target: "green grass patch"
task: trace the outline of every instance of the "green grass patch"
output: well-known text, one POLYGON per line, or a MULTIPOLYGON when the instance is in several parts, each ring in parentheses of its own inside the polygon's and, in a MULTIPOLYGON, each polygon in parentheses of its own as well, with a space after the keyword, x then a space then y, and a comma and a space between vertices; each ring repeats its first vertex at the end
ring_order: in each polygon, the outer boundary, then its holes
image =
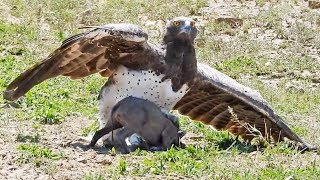
MULTIPOLYGON (((316 117, 320 117, 320 113, 317 110, 319 106, 320 102, 320 90, 316 90, 308 91, 310 90, 303 91, 295 89, 286 89, 286 84, 288 81, 288 79, 284 79, 280 81, 279 85, 280 86, 276 89, 271 88, 263 84, 260 80, 252 79, 251 83, 257 90, 258 88, 260 92, 276 111, 276 112, 291 113, 296 113, 309 115, 313 115, 316 117)), ((305 82, 304 86, 310 85, 310 82, 305 82)))
POLYGON ((55 160, 57 160, 63 157, 63 154, 61 153, 56 153, 54 152, 50 149, 40 146, 33 144, 22 144, 17 147, 17 150, 23 153, 24 154, 26 154, 31 157, 40 158, 45 158, 55 160))
MULTIPOLYGON (((319 163, 315 160, 307 166, 301 167, 288 168, 289 164, 295 165, 295 156, 299 156, 299 152, 284 145, 280 145, 279 147, 268 148, 260 155, 256 157, 246 153, 241 155, 232 153, 232 150, 228 151, 220 151, 217 149, 209 147, 189 146, 185 149, 180 149, 172 148, 165 152, 159 152, 143 154, 143 158, 134 158, 135 160, 131 161, 129 156, 119 156, 119 164, 113 167, 109 167, 105 174, 105 178, 133 177, 158 176, 173 177, 177 175, 182 177, 197 178, 204 178, 202 177, 221 179, 225 178, 240 179, 254 179, 258 178, 265 179, 270 179, 285 178, 292 175, 295 177, 301 178, 304 176, 311 178, 317 177, 319 173, 319 167, 315 164, 319 163), (284 158, 285 156, 288 162, 285 164, 276 158, 284 158)), ((138 154, 133 153, 130 156, 135 156, 138 154)))
POLYGON ((233 78, 238 79, 236 78, 242 76, 240 75, 248 74, 258 76, 256 75, 266 74, 270 73, 270 69, 269 69, 253 59, 246 57, 237 57, 232 59, 218 63, 215 64, 215 68, 223 72, 228 72, 227 74, 233 78))
POLYGON ((35 167, 39 167, 43 165, 49 164, 53 163, 50 161, 58 160, 64 157, 62 152, 58 153, 57 153, 52 150, 36 144, 20 144, 17 148, 18 151, 21 152, 20 158, 19 156, 16 161, 16 162, 25 164, 26 163, 32 163, 35 167))

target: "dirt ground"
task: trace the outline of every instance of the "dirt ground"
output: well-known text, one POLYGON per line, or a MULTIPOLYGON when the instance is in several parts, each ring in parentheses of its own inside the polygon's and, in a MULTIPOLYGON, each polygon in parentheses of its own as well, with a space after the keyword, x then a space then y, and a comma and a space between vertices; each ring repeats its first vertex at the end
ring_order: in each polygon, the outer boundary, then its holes
POLYGON ((83 119, 69 119, 60 124, 41 126, 41 130, 33 128, 31 124, 27 122, 19 122, 11 121, 6 124, 1 124, 0 132, 2 137, 11 137, 0 141, 1 150, 0 151, 0 177, 4 177, 8 179, 79 179, 83 178, 86 174, 93 173, 94 170, 98 170, 108 164, 116 163, 116 159, 112 156, 105 156, 107 149, 103 148, 92 149, 88 150, 84 145, 88 144, 81 139, 81 128, 86 126, 89 120, 83 119), (41 144, 57 152, 64 152, 63 158, 57 161, 42 159, 44 161, 49 164, 43 166, 49 169, 34 168, 35 164, 33 163, 17 163, 19 158, 21 158, 21 152, 17 151, 16 148, 18 144, 24 142, 17 142, 16 138, 20 132, 21 133, 33 135, 39 133, 41 144), (54 176, 55 177, 50 176, 50 171, 54 176))
MULTIPOLYGON (((82 128, 87 127, 90 120, 78 118, 69 118, 60 124, 46 125, 42 125, 38 128, 26 121, 0 121, 0 136, 9 138, 0 139, 0 144, 1 148, 0 153, 0 175, 1 179, 27 179, 25 180, 36 179, 42 180, 47 179, 82 179, 88 175, 93 174, 98 174, 108 166, 118 166, 119 162, 119 158, 114 155, 111 150, 102 146, 100 141, 93 150, 85 146, 89 144, 81 134, 82 128), (44 147, 49 148, 55 152, 63 152, 63 157, 58 160, 54 160, 45 158, 25 157, 22 152, 17 150, 18 146, 27 142, 31 142, 31 137, 34 137, 37 133, 40 138, 38 140, 44 147), (25 138, 16 138, 23 134, 25 138)), ((183 139, 183 143, 188 144, 194 143, 199 136, 192 133, 187 133, 183 139)), ((152 178, 159 179, 168 178, 168 176, 153 175, 152 178)), ((131 155, 125 155, 133 159, 138 158, 144 158, 140 156, 135 157, 131 155)), ((130 178, 133 179, 148 179, 149 175, 145 177, 130 178)), ((188 178, 186 177, 181 176, 177 177, 171 177, 171 179, 175 179, 188 178)))

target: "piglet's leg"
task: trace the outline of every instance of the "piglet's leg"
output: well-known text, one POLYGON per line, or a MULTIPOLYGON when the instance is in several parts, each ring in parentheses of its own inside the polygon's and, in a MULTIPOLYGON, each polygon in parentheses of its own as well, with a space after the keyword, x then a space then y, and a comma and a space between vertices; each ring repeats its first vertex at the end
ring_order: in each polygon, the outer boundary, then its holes
POLYGON ((133 132, 129 129, 125 127, 126 128, 124 128, 120 131, 117 133, 117 141, 116 145, 117 143, 116 149, 122 153, 125 154, 130 153, 130 150, 125 141, 125 140, 128 136, 132 135, 133 132))
POLYGON ((162 131, 161 135, 162 139, 162 146, 164 150, 170 149, 173 144, 177 144, 179 140, 178 141, 178 137, 177 128, 176 128, 173 126, 168 126, 162 131))
POLYGON ((116 121, 112 122, 112 120, 108 121, 105 127, 95 132, 95 133, 89 145, 91 147, 95 146, 96 142, 103 136, 114 130, 122 127, 122 125, 116 121))

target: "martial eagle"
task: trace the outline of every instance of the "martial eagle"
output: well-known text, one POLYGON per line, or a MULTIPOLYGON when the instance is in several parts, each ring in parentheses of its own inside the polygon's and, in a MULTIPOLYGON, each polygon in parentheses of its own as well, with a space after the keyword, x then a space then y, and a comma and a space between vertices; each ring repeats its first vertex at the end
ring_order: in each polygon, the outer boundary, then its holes
POLYGON ((65 40, 59 48, 42 61, 19 75, 7 88, 4 93, 4 98, 11 101, 18 99, 36 85, 46 80, 60 75, 68 76, 72 79, 79 79, 97 73, 104 77, 109 77, 106 83, 100 90, 99 101, 100 128, 104 127, 110 117, 110 111, 117 102, 126 97, 131 96, 142 98, 153 102, 163 109, 168 111, 173 109, 195 121, 199 121, 205 124, 210 125, 219 130, 226 130, 247 140, 251 140, 255 135, 248 127, 255 127, 267 140, 281 141, 285 138, 298 142, 306 149, 310 146, 291 130, 281 117, 276 114, 258 92, 242 85, 226 75, 204 64, 197 63, 195 56, 194 42, 197 32, 194 20, 184 17, 177 17, 168 22, 163 40, 163 44, 158 46, 148 42, 148 35, 139 26, 131 24, 110 24, 99 26, 80 34, 75 35, 65 40), (185 38, 189 42, 184 42, 185 38))

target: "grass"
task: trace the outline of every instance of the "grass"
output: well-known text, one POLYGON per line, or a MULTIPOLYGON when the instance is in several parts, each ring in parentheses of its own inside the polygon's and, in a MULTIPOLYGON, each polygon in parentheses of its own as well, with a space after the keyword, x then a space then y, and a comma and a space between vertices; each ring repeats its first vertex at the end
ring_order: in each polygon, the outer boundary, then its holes
POLYGON ((258 177, 261 179, 283 179, 289 176, 293 175, 298 179, 302 178, 313 179, 319 176, 320 171, 316 164, 319 163, 315 160, 309 163, 309 166, 305 167, 290 167, 290 164, 294 164, 299 153, 296 151, 287 151, 285 147, 280 147, 267 149, 259 155, 253 155, 245 153, 240 153, 236 150, 232 149, 229 151, 222 151, 209 147, 188 146, 186 149, 175 149, 173 148, 166 152, 159 152, 151 154, 133 154, 129 156, 119 157, 120 162, 117 166, 109 168, 106 172, 106 178, 117 178, 124 175, 129 177, 134 176, 138 176, 142 177, 148 174, 152 174, 153 177, 160 176, 173 177, 177 174, 186 178, 190 177, 197 178, 205 177, 211 179, 255 179, 258 177), (131 161, 131 156, 138 156, 134 158, 137 159, 142 156, 143 160, 135 161, 131 161), (286 154, 286 159, 276 159, 286 154), (245 168, 248 166, 254 167, 256 168, 245 168), (126 164, 127 169, 124 168, 124 164, 126 164), (123 163, 125 158, 126 163, 123 163))
POLYGON ((59 159, 63 156, 60 154, 55 153, 51 150, 37 145, 24 144, 22 144, 18 146, 17 149, 18 150, 22 152, 31 156, 32 157, 42 157, 55 160, 58 159, 59 159))
MULTIPOLYGON (((84 25, 96 25, 119 22, 128 22, 140 25, 148 32, 150 41, 157 43, 161 40, 165 20, 181 15, 195 17, 204 24, 197 39, 197 56, 200 61, 207 63, 242 83, 258 90, 277 112, 286 120, 296 133, 302 136, 306 141, 319 146, 320 122, 320 91, 319 84, 313 81, 320 76, 320 63, 313 51, 319 51, 320 38, 317 28, 307 26, 319 20, 319 14, 303 6, 303 2, 288 1, 275 3, 267 10, 260 9, 261 12, 252 17, 251 9, 237 8, 232 10, 232 15, 243 20, 243 26, 234 28, 225 23, 214 24, 218 9, 211 9, 212 2, 203 1, 179 0, 173 2, 164 0, 156 1, 125 1, 121 0, 109 1, 61 0, 49 0, 40 2, 35 0, 4 0, 0 5, 4 10, 0 12, 0 91, 4 90, 8 84, 20 73, 46 56, 61 44, 63 40, 73 34, 81 32, 78 28, 84 25), (300 18, 297 22, 287 27, 282 23, 289 18, 300 18), (264 34, 274 38, 259 40, 264 34), (311 76, 303 76, 303 71, 309 71, 311 76), (301 12, 296 12, 293 7, 300 6, 301 12), (278 40, 280 44, 275 44, 273 40, 278 40)), ((273 147, 262 148, 241 141, 226 132, 217 132, 202 124, 181 117, 181 127, 196 136, 188 140, 187 149, 177 149, 173 148, 166 152, 151 153, 139 150, 129 155, 116 155, 114 165, 108 165, 103 169, 94 169, 82 179, 104 179, 109 178, 146 177, 172 178, 177 177, 215 179, 284 179, 291 176, 297 179, 315 179, 320 176, 320 155, 312 152, 303 154, 283 144, 273 147)), ((37 86, 17 101, 20 109, 0 108, 0 121, 9 120, 33 123, 36 130, 44 129, 49 124, 54 125, 66 121, 69 117, 90 119, 94 122, 83 127, 79 134, 87 135, 97 129, 97 95, 105 80, 97 75, 92 76, 75 81, 62 77, 49 80, 37 86)), ((56 159, 62 160, 61 152, 57 153, 50 149, 47 144, 41 144, 43 135, 20 133, 15 140, 26 144, 18 145, 17 150, 21 155, 18 162, 31 163, 37 167, 46 166, 56 159)), ((258 0, 256 8, 265 7, 270 1, 258 0)), ((8 103, 0 96, 1 107, 8 103)), ((49 171, 54 175, 59 170, 49 171)))
POLYGON ((15 161, 18 163, 32 163, 37 167, 41 167, 39 166, 44 165, 49 162, 50 163, 49 159, 50 160, 57 160, 62 158, 63 157, 63 153, 56 153, 54 152, 50 149, 40 146, 36 144, 20 144, 17 148, 18 151, 21 152, 21 156, 15 161))

